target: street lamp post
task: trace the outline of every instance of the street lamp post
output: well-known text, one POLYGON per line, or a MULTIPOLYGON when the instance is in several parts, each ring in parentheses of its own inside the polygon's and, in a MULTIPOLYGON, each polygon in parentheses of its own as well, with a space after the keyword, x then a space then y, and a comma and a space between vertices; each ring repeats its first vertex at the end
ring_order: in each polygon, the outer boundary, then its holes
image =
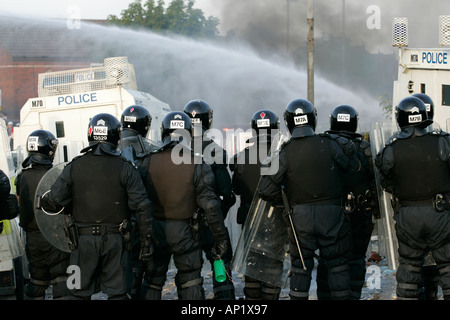
POLYGON ((314 106, 314 0, 308 0, 307 18, 308 30, 308 37, 307 39, 308 43, 307 66, 307 93, 308 99, 314 106))

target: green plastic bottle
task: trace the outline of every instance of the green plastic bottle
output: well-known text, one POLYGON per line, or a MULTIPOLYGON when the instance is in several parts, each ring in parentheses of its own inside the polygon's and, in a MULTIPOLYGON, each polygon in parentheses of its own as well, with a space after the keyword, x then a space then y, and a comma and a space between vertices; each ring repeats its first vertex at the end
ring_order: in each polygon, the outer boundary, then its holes
POLYGON ((223 282, 225 281, 227 277, 225 269, 223 260, 221 259, 216 259, 218 260, 214 260, 214 266, 215 280, 218 282, 223 282))

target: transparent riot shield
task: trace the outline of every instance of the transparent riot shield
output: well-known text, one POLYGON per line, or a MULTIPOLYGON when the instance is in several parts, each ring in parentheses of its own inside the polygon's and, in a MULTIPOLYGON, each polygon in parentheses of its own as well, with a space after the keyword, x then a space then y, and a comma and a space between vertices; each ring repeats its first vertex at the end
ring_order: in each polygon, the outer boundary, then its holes
MULTIPOLYGON (((399 264, 398 259, 398 244, 395 229, 395 222, 393 218, 394 214, 391 203, 392 195, 383 190, 380 184, 380 175, 378 170, 375 170, 375 176, 377 189, 379 197, 379 203, 381 219, 377 220, 379 250, 379 254, 386 257, 388 263, 389 269, 396 270, 399 264)), ((370 133, 371 149, 372 149, 373 159, 384 146, 389 139, 396 133, 397 129, 396 125, 391 122, 387 122, 383 123, 375 123, 370 133)))
POLYGON ((278 287, 287 287, 287 277, 290 266, 290 261, 288 251, 289 242, 288 235, 288 225, 286 220, 283 216, 284 207, 274 207, 260 198, 256 194, 254 198, 235 250, 232 262, 232 270, 250 277, 278 287))
POLYGON ((72 224, 71 216, 64 214, 62 214, 64 209, 59 212, 54 213, 52 212, 47 212, 42 209, 37 209, 38 205, 37 201, 46 193, 50 191, 51 187, 61 173, 67 163, 65 162, 57 165, 50 169, 41 179, 35 193, 35 218, 41 232, 47 240, 55 247, 65 252, 70 252, 74 244, 70 235, 72 224))

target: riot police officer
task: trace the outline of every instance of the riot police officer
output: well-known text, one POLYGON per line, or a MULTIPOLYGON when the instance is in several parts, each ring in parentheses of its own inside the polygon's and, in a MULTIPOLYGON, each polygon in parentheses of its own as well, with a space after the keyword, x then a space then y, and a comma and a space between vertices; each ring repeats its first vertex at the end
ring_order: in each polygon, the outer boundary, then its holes
MULTIPOLYGON (((221 211, 225 220, 229 210, 235 204, 235 197, 232 191, 231 178, 227 168, 228 157, 226 151, 206 135, 208 130, 212 128, 213 115, 213 111, 209 104, 202 100, 198 99, 187 102, 184 108, 184 112, 190 117, 192 125, 192 140, 191 145, 195 152, 201 153, 205 162, 210 165, 214 174, 216 183, 215 190, 221 201, 221 211)), ((225 281, 220 283, 216 281, 214 276, 213 278, 214 298, 220 300, 235 300, 234 286, 231 278, 227 277, 225 281)), ((205 255, 211 263, 212 269, 214 274, 213 258, 211 254, 211 250, 214 240, 209 229, 204 222, 200 229, 201 235, 200 237, 205 255)), ((227 241, 231 246, 228 248, 226 256, 222 257, 229 276, 231 272, 230 264, 232 257, 231 241, 227 241)))
POLYGON ((130 220, 130 211, 134 211, 139 228, 142 258, 147 258, 151 251, 149 238, 151 234, 151 203, 148 199, 142 180, 137 169, 116 150, 120 137, 121 127, 120 123, 112 114, 101 113, 94 116, 90 121, 88 131, 89 146, 81 150, 82 155, 75 158, 66 166, 51 188, 50 192, 43 196, 41 202, 42 206, 46 211, 57 212, 63 207, 70 208, 78 231, 78 247, 71 252, 70 264, 80 267, 81 287, 71 290, 72 298, 87 299, 100 290, 108 295, 108 299, 126 299, 124 267, 128 261, 128 252, 124 249, 123 224, 130 220))
POLYGON ((427 132, 426 128, 433 122, 427 118, 426 108, 422 100, 416 97, 407 97, 400 101, 396 109, 396 120, 401 130, 377 155, 375 164, 379 170, 381 186, 394 197, 395 205, 394 219, 396 223, 396 233, 398 241, 399 267, 396 274, 398 299, 417 299, 419 295, 419 288, 422 278, 421 273, 424 259, 429 249, 438 267, 444 299, 450 299, 450 244, 448 240, 450 233, 450 136, 444 132, 427 132))
POLYGON ((350 240, 350 227, 341 208, 341 201, 344 189, 341 172, 356 172, 361 165, 355 156, 355 145, 347 139, 336 135, 322 134, 315 134, 317 112, 315 108, 308 100, 296 99, 287 104, 284 115, 285 123, 291 134, 291 139, 281 147, 278 157, 274 157, 271 161, 278 161, 278 172, 273 175, 265 175, 261 178, 260 187, 260 195, 263 200, 274 202, 279 196, 281 187, 284 183, 292 211, 293 232, 290 236, 291 276, 290 283, 290 299, 308 299, 312 271, 314 266, 314 250, 320 249, 321 258, 328 271, 328 280, 332 299, 348 299, 350 294, 350 280, 347 262, 351 247, 350 240))
POLYGON ((69 265, 69 253, 61 251, 48 242, 40 230, 35 219, 34 206, 34 198, 37 187, 41 179, 48 170, 52 168, 55 154, 59 142, 51 132, 44 130, 36 130, 29 135, 27 141, 27 148, 28 156, 22 163, 22 171, 15 180, 17 197, 19 197, 20 215, 20 225, 26 233, 26 240, 25 244, 26 254, 29 262, 30 282, 26 284, 25 293, 25 299, 44 299, 46 289, 53 283, 53 299, 58 299, 66 297, 69 293, 66 285, 67 275, 67 268, 69 265))
MULTIPOLYGON (((261 109, 253 114, 251 121, 251 127, 253 135, 248 142, 253 144, 235 155, 230 162, 229 167, 232 173, 232 179, 233 193, 240 196, 240 205, 237 212, 237 224, 244 225, 254 196, 257 191, 258 184, 261 176, 261 165, 260 152, 264 152, 266 157, 271 150, 273 139, 280 127, 280 122, 278 116, 272 111, 265 109, 261 109)), ((247 300, 278 300, 281 288, 272 285, 266 282, 258 280, 246 275, 245 280, 244 294, 247 300)), ((282 261, 275 260, 272 264, 268 272, 282 273, 282 261)))
POLYGON ((161 149, 147 155, 140 166, 141 173, 149 196, 154 205, 154 253, 151 260, 147 264, 142 287, 143 298, 149 300, 160 300, 171 256, 178 270, 175 279, 179 299, 200 300, 205 299, 201 271, 203 263, 202 251, 198 236, 199 223, 194 215, 198 208, 202 209, 214 240, 214 244, 211 251, 212 259, 218 259, 224 257, 229 246, 227 232, 220 209, 220 200, 214 192, 214 176, 209 165, 204 163, 201 158, 194 158, 192 151, 189 147, 191 128, 191 122, 188 116, 183 112, 174 111, 166 115, 162 122, 161 129, 163 145, 161 149))
MULTIPOLYGON (((439 271, 433 258, 431 252, 429 252, 426 257, 422 270, 422 283, 419 290, 419 299, 424 300, 436 300, 437 298, 438 289, 439 271)), ((427 113, 427 118, 432 121, 434 117, 434 110, 435 108, 433 100, 427 95, 423 93, 416 93, 411 96, 416 97, 423 101, 426 107, 427 113)), ((433 131, 440 132, 441 130, 437 123, 432 123, 426 129, 431 132, 433 131)))
MULTIPOLYGON (((350 286, 351 291, 350 298, 356 300, 360 299, 362 287, 365 281, 366 264, 365 257, 373 229, 372 216, 379 217, 379 210, 377 192, 376 188, 372 154, 369 142, 362 139, 362 135, 357 133, 359 118, 359 114, 352 106, 346 105, 336 106, 330 115, 330 130, 325 133, 336 134, 352 141, 355 145, 358 158, 361 164, 361 168, 358 172, 349 174, 343 173, 344 193, 344 199, 347 213, 350 221, 352 232, 352 253, 349 261, 350 279, 351 279, 350 286)), ((329 299, 329 291, 327 277, 327 271, 319 260, 319 264, 317 270, 317 291, 318 299, 329 299)))
POLYGON ((131 105, 122 112, 121 119, 121 124, 123 129, 119 143, 119 148, 123 156, 133 162, 138 156, 148 152, 155 151, 160 147, 146 137, 147 136, 151 126, 152 117, 147 109, 138 105, 131 105), (131 150, 126 150, 128 146, 130 146, 131 150), (135 154, 130 156, 129 154, 135 154))
MULTIPOLYGON (((131 105, 124 110, 121 116, 122 133, 118 148, 123 157, 137 164, 148 153, 158 149, 157 145, 147 138, 151 125, 152 117, 147 109, 138 105, 131 105)), ((127 271, 127 293, 131 299, 138 299, 140 295, 139 291, 142 280, 143 271, 141 267, 141 262, 139 258, 140 250, 140 246, 139 231, 133 211, 131 214, 131 221, 128 223, 127 228, 130 240, 127 246, 130 252, 130 262, 127 271)))

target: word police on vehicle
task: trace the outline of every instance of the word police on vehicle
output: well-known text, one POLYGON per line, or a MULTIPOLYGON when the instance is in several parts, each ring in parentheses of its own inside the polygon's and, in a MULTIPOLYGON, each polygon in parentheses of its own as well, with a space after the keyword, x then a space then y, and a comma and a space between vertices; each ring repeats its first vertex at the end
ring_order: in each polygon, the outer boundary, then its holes
POLYGON ((63 96, 58 97, 58 106, 65 105, 79 104, 83 103, 96 102, 97 100, 97 95, 96 91, 91 93, 84 93, 71 95, 63 96))

